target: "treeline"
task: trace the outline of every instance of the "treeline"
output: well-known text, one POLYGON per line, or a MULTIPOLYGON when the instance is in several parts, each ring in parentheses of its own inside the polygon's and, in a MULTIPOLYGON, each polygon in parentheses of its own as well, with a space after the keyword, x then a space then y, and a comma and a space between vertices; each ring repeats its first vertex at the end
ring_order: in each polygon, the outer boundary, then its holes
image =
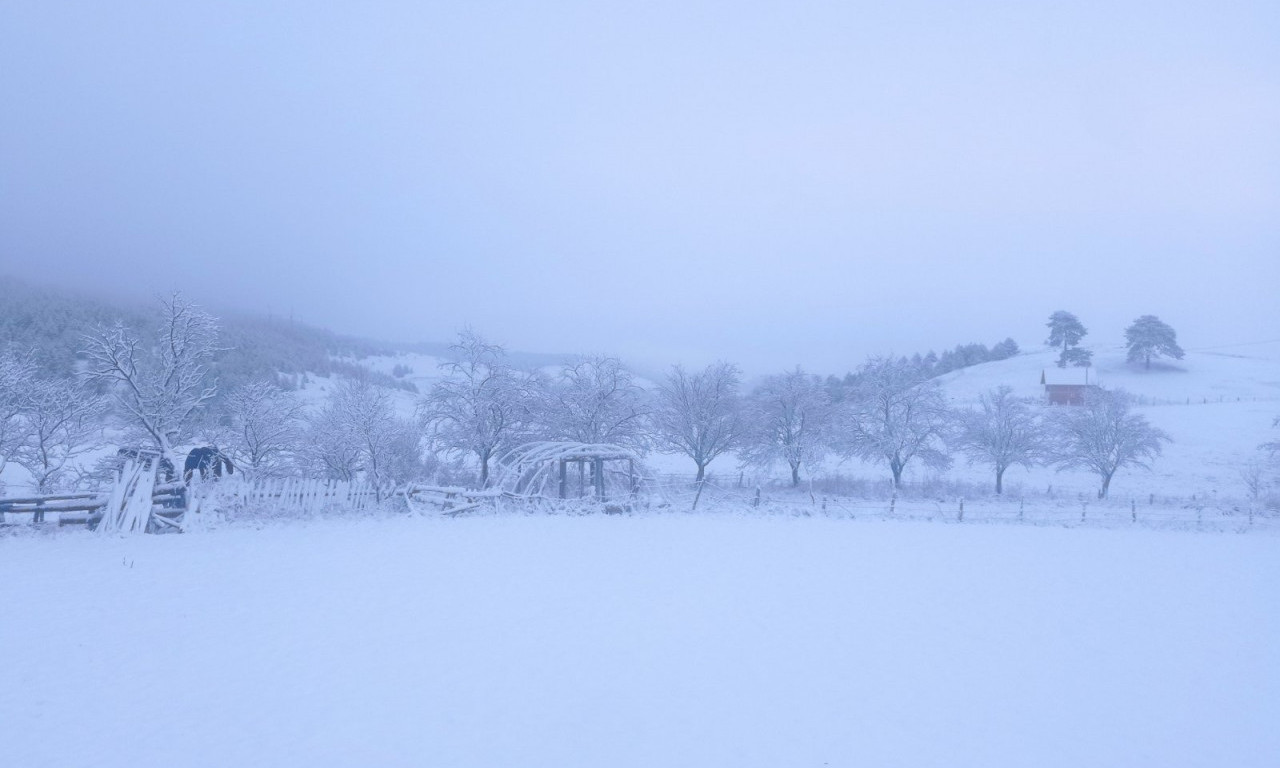
MULTIPOLYGON (((216 445, 251 477, 301 476, 368 480, 382 493, 410 481, 488 486, 494 462, 513 448, 537 441, 622 445, 641 454, 652 451, 688 456, 700 482, 713 461, 731 452, 746 466, 787 468, 793 484, 828 457, 857 458, 883 467, 897 487, 911 465, 945 469, 959 456, 991 466, 997 493, 1009 466, 1042 464, 1085 469, 1098 475, 1103 496, 1119 468, 1144 465, 1159 454, 1166 436, 1132 411, 1123 392, 1092 392, 1086 407, 1049 409, 1015 397, 1007 386, 984 394, 978 409, 954 409, 945 401, 934 363, 926 366, 912 359, 871 358, 841 382, 837 398, 822 378, 797 369, 766 377, 748 391, 736 366, 721 362, 696 371, 673 365, 655 390, 642 389, 617 357, 593 356, 570 360, 552 371, 516 367, 502 347, 466 330, 450 348, 435 384, 417 400, 413 415, 401 411, 391 390, 361 367, 339 381, 325 402, 309 404, 279 382, 277 371, 248 366, 229 384, 215 367, 227 342, 223 324, 177 295, 161 301, 156 314, 137 326, 104 319, 80 330, 76 376, 51 375, 35 362, 40 352, 9 347, 0 360, 0 468, 10 459, 28 469, 39 490, 49 491, 94 481, 75 462, 102 443, 105 428, 113 427, 126 447, 152 446, 177 463, 178 445, 216 445)), ((986 347, 963 344, 951 358, 974 360, 986 347)), ((1010 342, 997 354, 1013 354, 1017 347, 1010 342)))
MULTIPOLYGON (((1015 356, 1021 351, 1016 342, 1010 337, 989 347, 981 343, 960 344, 939 354, 932 350, 923 355, 916 353, 910 357, 904 356, 897 358, 897 364, 923 380, 934 378, 953 371, 980 364, 1007 359, 1015 356)), ((826 384, 829 393, 835 400, 843 399, 846 392, 857 388, 860 372, 852 371, 841 377, 832 375, 827 377, 826 384)))
MULTIPOLYGON (((221 317, 219 343, 209 364, 211 373, 228 390, 254 380, 270 379, 286 388, 297 388, 307 376, 367 377, 381 385, 416 392, 413 383, 369 370, 355 362, 370 356, 394 354, 394 350, 388 344, 346 336, 283 318, 231 315, 221 317)), ((62 289, 35 286, 9 277, 0 276, 0 348, 24 350, 44 375, 70 377, 84 361, 84 338, 88 329, 120 323, 151 343, 155 343, 155 321, 148 309, 123 302, 112 302, 62 289)))

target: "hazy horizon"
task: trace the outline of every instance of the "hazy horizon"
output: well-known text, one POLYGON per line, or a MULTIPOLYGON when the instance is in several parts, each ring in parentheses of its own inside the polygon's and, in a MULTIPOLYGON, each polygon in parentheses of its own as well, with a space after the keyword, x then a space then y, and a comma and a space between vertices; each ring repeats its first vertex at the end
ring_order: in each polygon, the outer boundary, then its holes
POLYGON ((140 297, 177 288, 208 307, 286 316, 348 334, 404 342, 446 341, 464 324, 519 351, 609 352, 648 367, 729 359, 753 370, 843 371, 876 353, 908 354, 1012 336, 1026 348, 1040 341, 1048 313, 1063 308, 1079 315, 1096 343, 1115 343, 1135 316, 1154 313, 1173 326, 1187 349, 1275 339, 1274 296, 1280 272, 1280 5, 1135 3, 1033 7, 997 3, 777 4, 660 3, 629 7, 560 2, 508 6, 375 3, 347 9, 296 4, 6 4, 0 10, 0 93, 9 117, 0 122, 0 274, 140 297))

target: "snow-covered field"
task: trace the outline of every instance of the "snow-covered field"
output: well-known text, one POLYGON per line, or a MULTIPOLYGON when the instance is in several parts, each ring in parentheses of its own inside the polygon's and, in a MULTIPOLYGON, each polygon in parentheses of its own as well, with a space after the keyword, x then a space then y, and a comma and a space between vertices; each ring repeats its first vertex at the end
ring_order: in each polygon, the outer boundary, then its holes
POLYGON ((15 766, 982 766, 1275 766, 1280 752, 1280 540, 1277 536, 749 517, 722 512, 704 515, 333 519, 305 524, 241 525, 185 536, 114 538, 73 530, 0 537, 0 763, 15 766))

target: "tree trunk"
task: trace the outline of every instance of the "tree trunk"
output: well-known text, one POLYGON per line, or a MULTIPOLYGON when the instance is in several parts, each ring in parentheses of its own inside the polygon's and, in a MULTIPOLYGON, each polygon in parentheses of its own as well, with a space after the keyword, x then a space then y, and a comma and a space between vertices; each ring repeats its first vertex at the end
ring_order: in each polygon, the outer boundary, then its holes
POLYGON ((996 476, 995 491, 997 495, 1002 495, 1003 490, 1002 483, 1002 477, 1006 467, 997 467, 996 472, 996 476))
POLYGON ((1103 475, 1101 488, 1099 494, 1099 498, 1103 499, 1107 498, 1109 490, 1109 485, 1113 474, 1108 473, 1103 475))
POLYGON ((484 489, 487 488, 489 476, 489 457, 486 455, 481 455, 481 470, 479 482, 480 489, 484 489))
POLYGON ((695 478, 695 482, 701 482, 704 480, 705 472, 705 465, 701 463, 697 463, 697 473, 695 478))
POLYGON ((901 478, 903 467, 895 463, 891 463, 891 469, 893 476, 893 486, 895 489, 900 489, 901 485, 901 478))
POLYGON ((799 482, 799 463, 792 463, 791 466, 792 483, 793 487, 798 486, 799 482))

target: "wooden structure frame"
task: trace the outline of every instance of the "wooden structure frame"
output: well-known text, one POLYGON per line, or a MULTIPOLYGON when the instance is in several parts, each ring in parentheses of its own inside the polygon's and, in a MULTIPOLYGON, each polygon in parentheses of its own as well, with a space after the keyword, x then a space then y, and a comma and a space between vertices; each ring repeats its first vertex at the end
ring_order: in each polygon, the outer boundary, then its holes
POLYGON ((636 493, 640 479, 641 457, 634 450, 618 445, 569 442, 535 442, 516 447, 498 459, 494 487, 513 496, 569 499, 570 485, 569 466, 577 466, 578 497, 586 497, 588 489, 595 500, 606 503, 610 498, 612 485, 616 491, 621 478, 625 478, 625 494, 629 497, 636 493), (588 486, 587 477, 588 468, 590 481, 588 486))

